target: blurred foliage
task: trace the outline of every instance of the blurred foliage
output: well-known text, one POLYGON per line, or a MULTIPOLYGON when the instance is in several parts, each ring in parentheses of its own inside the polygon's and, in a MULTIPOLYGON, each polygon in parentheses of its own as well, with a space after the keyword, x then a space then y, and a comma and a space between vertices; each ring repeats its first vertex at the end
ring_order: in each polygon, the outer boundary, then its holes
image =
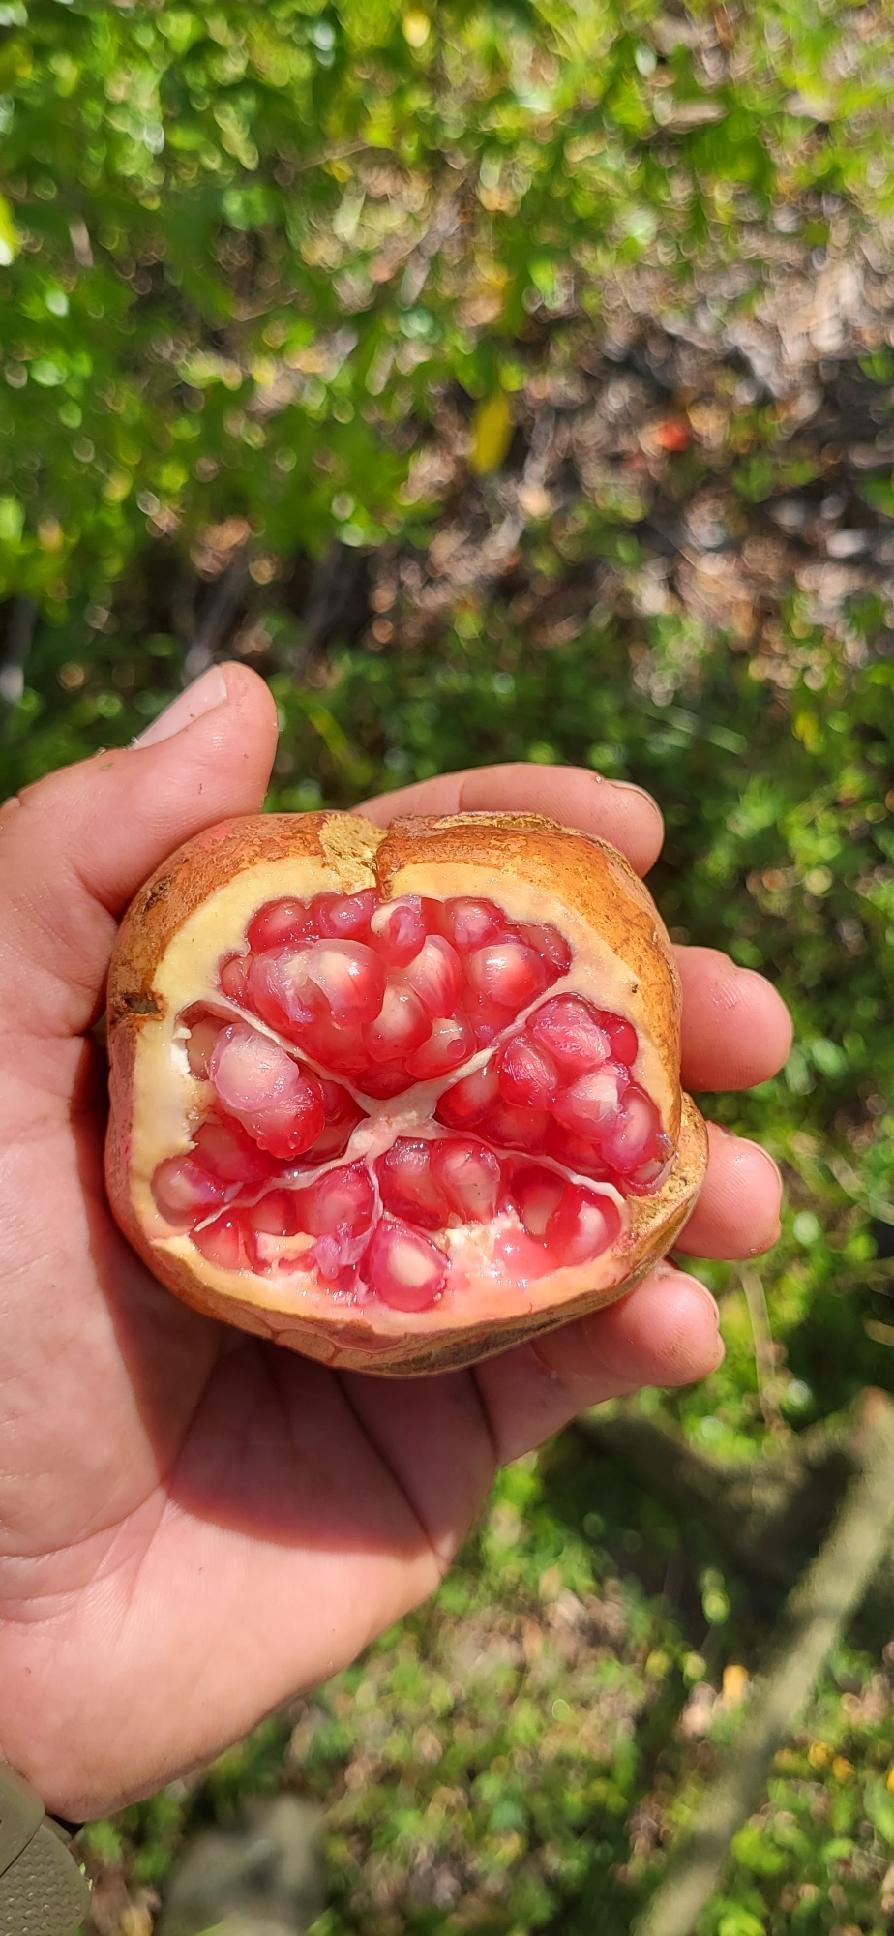
MULTIPOLYGON (((272 800, 287 809, 339 803, 445 768, 496 759, 567 760, 647 784, 664 804, 669 836, 655 887, 676 937, 721 947, 780 983, 796 1014, 797 1044, 785 1074, 747 1099, 711 1101, 712 1114, 764 1138, 787 1175, 784 1241, 763 1267, 705 1267, 722 1301, 727 1363, 701 1391, 638 1401, 720 1457, 759 1460, 813 1423, 838 1417, 866 1383, 892 1384, 892 692, 890 591, 894 353, 839 283, 829 305, 855 315, 849 348, 820 316, 816 360, 798 390, 786 338, 764 386, 728 363, 774 291, 783 311, 826 260, 892 276, 894 34, 886 7, 785 0, 733 4, 542 0, 400 6, 398 0, 130 6, 0 3, 0 596, 3 777, 9 788, 139 729, 210 652, 235 648, 271 678, 284 724, 272 800), (709 396, 667 374, 652 333, 613 349, 633 278, 652 276, 667 331, 717 347, 709 396), (556 421, 608 422, 609 386, 586 389, 606 347, 637 369, 623 460, 587 464, 572 439, 546 460, 556 421), (834 493, 840 558, 864 539, 869 566, 823 583, 768 548, 766 510, 820 525, 834 493), (312 623, 314 598, 335 578, 358 588, 359 611, 312 623), (762 558, 717 614, 713 559, 745 561, 762 558), (672 552, 688 569, 672 597, 655 597, 651 568, 672 552), (723 545, 713 535, 704 495, 722 492, 723 545), (420 618, 436 585, 447 586, 434 620, 420 618)), ((326 1801, 330 1908, 314 1933, 554 1930, 626 1932, 675 1827, 693 1815, 774 1611, 693 1527, 571 1436, 501 1477, 489 1515, 436 1602, 283 1723, 270 1723, 208 1773, 88 1832, 95 1867, 160 1886, 185 1829, 284 1779, 326 1801)), ((882 1663, 843 1640, 803 1728, 777 1764, 765 1811, 738 1836, 730 1875, 697 1936, 882 1935, 894 1910, 894 1776, 890 1769, 891 1649, 882 1663)))

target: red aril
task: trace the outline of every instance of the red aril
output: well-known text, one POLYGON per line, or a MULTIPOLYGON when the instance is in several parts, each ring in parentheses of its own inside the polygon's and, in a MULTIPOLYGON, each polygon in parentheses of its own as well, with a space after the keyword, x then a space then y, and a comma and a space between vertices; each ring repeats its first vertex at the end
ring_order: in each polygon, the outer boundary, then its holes
POLYGON ((444 1075, 468 1059, 474 1048, 474 1040, 468 1024, 460 1017, 435 1017, 432 1023, 431 1033, 427 1041, 406 1058, 404 1065, 407 1073, 415 1080, 424 1080, 444 1075))
POLYGON ((546 1225, 546 1241, 556 1263, 566 1267, 588 1262, 600 1255, 616 1240, 620 1230, 620 1217, 615 1203, 607 1193, 600 1195, 576 1185, 568 1184, 563 1188, 560 1199, 546 1225))
POLYGON ((630 1022, 616 1015, 599 1013, 597 1018, 600 1028, 605 1032, 610 1042, 612 1059, 631 1069, 638 1052, 638 1040, 636 1030, 630 1022))
POLYGON ((565 975, 571 967, 572 951, 568 943, 555 927, 549 924, 519 924, 518 931, 520 938, 546 962, 550 963, 560 977, 565 975))
POLYGON ((219 970, 219 986, 222 993, 228 1000, 240 1005, 245 1004, 248 999, 248 974, 251 956, 234 953, 222 958, 219 970))
POLYGON ((461 960, 453 947, 441 935, 426 936, 420 951, 407 964, 404 978, 417 995, 431 1016, 446 1016, 452 1014, 460 998, 463 980, 461 960))
POLYGON ((559 1123, 576 1133, 597 1140, 601 1146, 605 1136, 616 1124, 622 1095, 627 1083, 626 1072, 617 1065, 606 1063, 602 1068, 580 1075, 561 1092, 553 1106, 553 1114, 559 1123))
POLYGON ((411 1054, 430 1038, 432 1031, 432 1019, 411 986, 399 976, 391 975, 387 981, 381 1008, 374 1020, 365 1026, 361 1037, 370 1056, 376 1062, 392 1061, 411 1054))
POLYGON ((315 926, 318 934, 323 937, 343 939, 367 940, 375 906, 375 896, 370 890, 353 895, 321 894, 316 897, 314 905, 315 926))
POLYGON ((542 1165, 524 1165, 517 1168, 512 1178, 510 1195, 524 1229, 532 1238, 545 1239, 549 1223, 561 1200, 566 1186, 562 1175, 542 1165))
POLYGON ((210 1223, 199 1226, 193 1233, 193 1241, 200 1254, 210 1263, 220 1269, 229 1271, 252 1270, 256 1267, 257 1251, 247 1211, 235 1209, 223 1213, 210 1223))
POLYGON ((491 1061, 467 1075, 443 1091, 436 1112, 437 1119, 445 1124, 459 1128, 476 1125, 481 1122, 490 1106, 497 1101, 499 1093, 496 1065, 491 1061))
POLYGON ((499 1101, 487 1111, 481 1126, 481 1132, 490 1142, 509 1148, 540 1152, 544 1147, 550 1119, 546 1111, 522 1105, 510 1105, 499 1101))
POLYGON ((317 932, 312 907, 292 897, 266 903, 257 913, 249 924, 246 937, 249 948, 253 954, 279 949, 286 945, 312 940, 317 932))
POLYGON ((309 1075, 303 1074, 292 1057, 277 1043, 244 1023, 236 1023, 221 1030, 210 1059, 208 1073, 222 1109, 241 1123, 261 1149, 281 1158, 293 1157, 310 1148, 326 1126, 323 1096, 318 1083, 309 1075))
POLYGON ((353 1131, 365 1117, 365 1112, 342 1085, 322 1077, 316 1077, 322 1097, 325 1119, 324 1128, 312 1146, 310 1154, 317 1164, 343 1153, 353 1131))
POLYGON ((520 941, 510 940, 480 947, 468 958, 466 971, 473 992, 502 1009, 516 1012, 530 1002, 546 986, 548 975, 547 967, 542 958, 520 941))
POLYGON ((511 1039, 499 1053, 497 1060, 499 1091, 501 1097, 506 1103, 528 1105, 542 1109, 555 1101, 557 1090, 557 1072, 554 1064, 545 1051, 522 1035, 511 1039))
POLYGON ((302 1226, 299 1213, 298 1194, 295 1190, 281 1189, 271 1189, 246 1210, 248 1221, 255 1234, 281 1237, 293 1236, 302 1226))
POLYGON ((403 825, 384 835, 355 816, 270 817, 212 831, 172 858, 129 915, 109 981, 109 1032, 114 1102, 107 1173, 117 1215, 156 1273, 199 1307, 294 1343, 333 1365, 393 1371, 458 1366, 617 1294, 672 1238, 691 1202, 703 1159, 703 1129, 678 1089, 676 983, 657 919, 642 889, 603 846, 532 819, 483 814, 403 825), (243 915, 233 922, 234 881, 243 915))
POLYGON ((500 910, 491 900, 468 897, 456 897, 445 901, 442 913, 443 931, 459 950, 466 951, 479 948, 487 942, 496 940, 505 930, 505 920, 500 910))
POLYGON ((442 1228, 446 1222, 448 1205, 433 1171, 432 1160, 433 1143, 429 1140, 398 1137, 387 1152, 377 1160, 375 1167, 382 1204, 385 1210, 419 1227, 432 1230, 442 1228))
POLYGON ((630 1083, 609 1129, 600 1139, 600 1145, 605 1161, 622 1176, 641 1184, 653 1182, 665 1167, 668 1155, 667 1140, 662 1134, 658 1113, 650 1099, 636 1083, 630 1083))
POLYGON ((309 981, 317 988, 335 1023, 370 1023, 380 1012, 386 983, 384 966, 375 951, 362 943, 347 941, 318 942, 308 953, 306 965, 309 981))
POLYGON ((310 977, 308 967, 310 948, 301 946, 284 946, 274 951, 250 956, 244 975, 246 984, 244 1003, 272 1028, 291 1038, 307 1028, 321 1010, 320 990, 310 977))
POLYGON ((213 1117, 206 1120, 195 1133, 194 1152, 207 1170, 225 1182, 253 1190, 266 1181, 277 1168, 276 1162, 262 1152, 240 1124, 234 1121, 224 1121, 213 1117))
POLYGON ((427 936, 420 896, 408 896, 376 908, 371 918, 373 944, 384 961, 394 966, 404 966, 420 953, 427 936))
POLYGON ((315 1182, 298 1193, 298 1226, 317 1236, 332 1235, 341 1231, 353 1237, 370 1228, 375 1209, 375 1197, 368 1169, 364 1164, 352 1164, 325 1171, 315 1182))
POLYGON ((386 1217, 378 1225, 361 1266, 369 1290, 390 1309, 408 1312, 423 1311, 433 1304, 446 1285, 449 1265, 447 1257, 429 1241, 407 1225, 386 1217))
POLYGON ((227 1193, 225 1182, 210 1172, 193 1153, 165 1158, 153 1173, 152 1188, 156 1204, 162 1216, 175 1228, 189 1228, 208 1215, 223 1201, 227 1193))
POLYGON ((495 1216, 501 1189, 501 1166, 495 1154, 483 1144, 471 1138, 446 1136, 434 1140, 431 1145, 431 1168, 442 1197, 460 1223, 488 1223, 495 1216))
POLYGON ((551 998, 528 1019, 527 1032, 549 1055, 554 1065, 565 1075, 572 1075, 599 1068, 611 1057, 611 1043, 591 1005, 573 994, 551 998))

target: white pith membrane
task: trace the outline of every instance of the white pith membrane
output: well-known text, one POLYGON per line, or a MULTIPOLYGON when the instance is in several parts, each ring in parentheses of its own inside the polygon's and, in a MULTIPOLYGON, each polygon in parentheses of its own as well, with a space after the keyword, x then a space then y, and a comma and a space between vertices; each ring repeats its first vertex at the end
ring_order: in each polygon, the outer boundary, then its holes
POLYGON ((161 1012, 141 1029, 136 1051, 131 1169, 134 1211, 151 1242, 183 1262, 203 1283, 289 1323, 357 1316, 380 1337, 526 1314, 623 1279, 628 1194, 651 1195, 665 1179, 674 1153, 651 1096, 665 1093, 666 1081, 655 1046, 627 1019, 636 986, 628 968, 589 927, 542 891, 469 863, 405 869, 395 900, 363 887, 349 894, 320 862, 269 862, 238 875, 195 911, 170 943, 153 982, 161 1012))

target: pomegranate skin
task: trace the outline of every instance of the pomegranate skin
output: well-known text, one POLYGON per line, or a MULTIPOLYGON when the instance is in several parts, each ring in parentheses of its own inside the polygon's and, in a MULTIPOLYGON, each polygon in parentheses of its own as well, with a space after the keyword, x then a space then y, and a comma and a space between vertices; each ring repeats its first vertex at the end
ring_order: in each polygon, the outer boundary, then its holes
MULTIPOLYGON (((186 844, 140 890, 123 922, 107 985, 111 1107, 106 1150, 106 1182, 112 1209, 122 1230, 159 1280, 193 1307, 336 1367, 392 1375, 437 1372, 467 1365, 612 1301, 634 1286, 669 1248, 689 1215, 702 1180, 706 1158, 706 1130, 695 1104, 681 1094, 679 1079, 680 993, 669 942, 650 896, 621 855, 607 844, 533 815, 479 814, 397 821, 384 833, 357 816, 341 814, 259 816, 223 823, 186 844), (438 898, 463 893, 462 869, 490 874, 490 891, 499 903, 501 884, 517 883, 564 909, 576 934, 591 934, 618 965, 617 986, 623 985, 624 1013, 650 1046, 650 1092, 675 1151, 669 1172, 655 1193, 627 1197, 625 1226, 612 1249, 610 1281, 533 1301, 527 1310, 476 1315, 474 1298, 428 1325, 425 1314, 384 1330, 377 1310, 333 1299, 329 1311, 287 1311, 264 1303, 264 1282, 253 1276, 243 1288, 217 1284, 200 1256, 188 1260, 151 1240, 135 1200, 133 1165, 135 1097, 141 1039, 164 1019, 167 1003, 157 984, 168 950, 189 920, 240 874, 284 863, 295 868, 295 894, 303 893, 303 870, 313 870, 313 890, 355 895, 373 886, 381 899, 420 893, 438 898)), ((221 929, 221 956, 240 939, 221 929)))

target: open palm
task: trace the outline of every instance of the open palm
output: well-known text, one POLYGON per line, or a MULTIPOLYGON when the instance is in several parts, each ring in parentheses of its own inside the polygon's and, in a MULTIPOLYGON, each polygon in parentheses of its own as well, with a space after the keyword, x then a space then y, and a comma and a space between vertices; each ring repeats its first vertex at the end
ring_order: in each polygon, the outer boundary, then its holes
MULTIPOLYGON (((291 1694, 330 1675, 435 1586, 488 1492, 496 1464, 540 1443, 582 1408, 647 1383, 680 1384, 712 1370, 722 1353, 711 1299, 691 1276, 664 1264, 621 1303, 469 1371, 414 1382, 337 1373, 195 1315, 162 1291, 131 1252, 107 1214, 102 1187, 103 1074, 101 1050, 89 1033, 98 1016, 116 919, 140 882, 179 842, 225 815, 258 810, 275 752, 276 714, 266 688, 243 668, 212 671, 135 748, 104 755, 41 782, 0 814, 0 870, 6 914, 0 948, 0 1217, 5 1265, 0 1304, 0 1756, 26 1774, 55 1812, 82 1819, 150 1791, 218 1749, 291 1694)), ((533 808, 614 840, 644 872, 661 846, 661 816, 644 795, 571 769, 512 766, 441 778, 364 808, 381 821, 407 809, 533 808)), ((768 984, 709 950, 680 953, 684 990, 684 1078, 692 1088, 740 1087, 775 1072, 789 1048, 787 1012, 768 984)), ((708 1178, 680 1248, 701 1255, 752 1255, 774 1240, 780 1185, 773 1165, 753 1144, 713 1131, 708 1178)))

